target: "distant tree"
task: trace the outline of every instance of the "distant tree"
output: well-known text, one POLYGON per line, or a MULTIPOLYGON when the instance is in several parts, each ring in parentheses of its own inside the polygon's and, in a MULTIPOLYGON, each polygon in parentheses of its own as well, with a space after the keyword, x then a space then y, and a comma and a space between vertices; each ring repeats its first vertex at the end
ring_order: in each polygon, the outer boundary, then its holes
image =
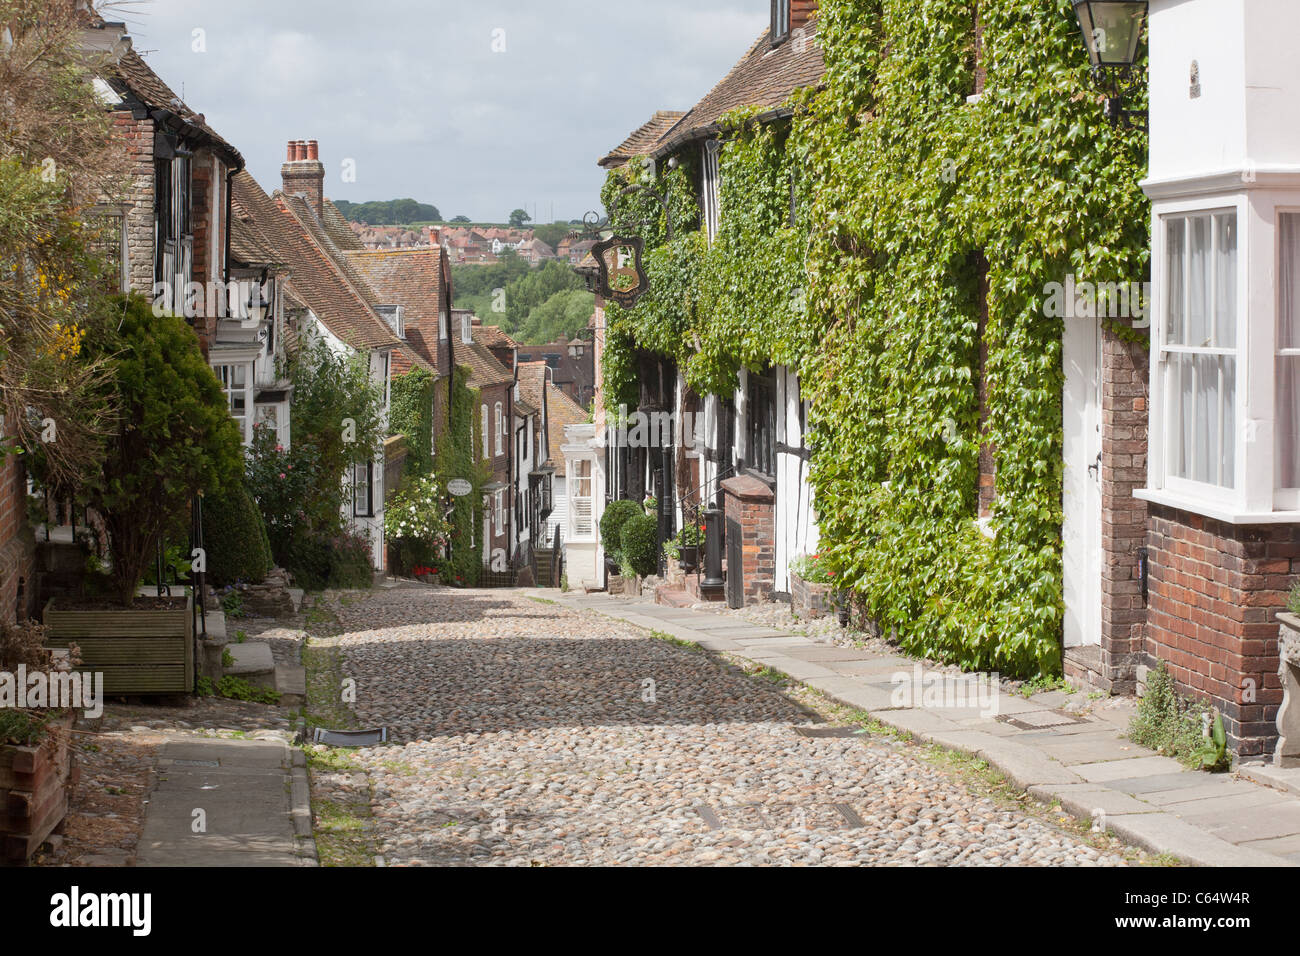
POLYGON ((570 339, 579 337, 586 329, 594 308, 594 295, 585 289, 561 290, 532 310, 514 335, 521 343, 535 345, 556 341, 562 335, 570 339))
POLYGON ((354 222, 362 222, 372 225, 406 225, 418 222, 435 221, 442 221, 441 212, 434 206, 407 198, 384 201, 373 201, 361 203, 354 203, 344 200, 335 201, 335 205, 346 218, 354 222))
POLYGON ((470 223, 472 220, 467 216, 463 215, 459 215, 450 220, 450 221, 454 223, 470 223))
POLYGON ((558 223, 536 225, 533 229, 533 236, 554 249, 564 237, 573 231, 570 224, 557 222, 558 223))
POLYGON ((532 217, 522 208, 517 208, 510 213, 509 218, 509 226, 516 228, 522 228, 525 223, 532 221, 532 217))

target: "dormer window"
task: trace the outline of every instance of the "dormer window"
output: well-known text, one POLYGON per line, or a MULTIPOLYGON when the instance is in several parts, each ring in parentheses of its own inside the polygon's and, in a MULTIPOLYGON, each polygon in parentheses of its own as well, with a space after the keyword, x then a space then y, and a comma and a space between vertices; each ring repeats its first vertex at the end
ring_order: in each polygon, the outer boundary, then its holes
POLYGON ((462 315, 461 330, 463 343, 468 344, 472 344, 472 320, 470 315, 462 315))
POLYGON ((376 310, 389 326, 396 336, 405 339, 405 333, 403 311, 402 306, 392 305, 379 305, 376 310))
POLYGON ((771 0, 771 41, 773 45, 782 42, 790 33, 790 0, 771 0))

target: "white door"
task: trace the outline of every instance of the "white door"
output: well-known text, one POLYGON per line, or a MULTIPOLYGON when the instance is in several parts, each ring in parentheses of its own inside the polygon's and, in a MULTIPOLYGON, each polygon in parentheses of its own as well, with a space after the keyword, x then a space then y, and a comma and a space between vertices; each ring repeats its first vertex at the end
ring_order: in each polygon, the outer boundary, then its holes
POLYGON ((1069 316, 1064 320, 1063 353, 1064 374, 1063 399, 1064 476, 1063 503, 1064 640, 1066 648, 1100 643, 1101 577, 1101 504, 1100 481, 1101 453, 1100 329, 1098 320, 1069 316))

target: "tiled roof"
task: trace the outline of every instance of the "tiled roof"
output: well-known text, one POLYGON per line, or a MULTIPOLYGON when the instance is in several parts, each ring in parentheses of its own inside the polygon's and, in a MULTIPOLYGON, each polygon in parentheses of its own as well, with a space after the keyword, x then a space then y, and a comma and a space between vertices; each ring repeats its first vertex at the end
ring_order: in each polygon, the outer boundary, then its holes
POLYGON ((487 348, 477 343, 465 343, 458 335, 454 342, 454 354, 457 365, 466 366, 470 371, 469 387, 480 388, 509 383, 513 380, 513 373, 498 362, 487 348))
POLYGON ((543 404, 545 383, 547 375, 547 365, 543 360, 533 362, 522 362, 518 364, 518 377, 520 397, 527 405, 536 410, 540 410, 543 404))
POLYGON ((245 163, 241 154, 206 123, 204 116, 195 112, 176 95, 134 50, 130 49, 113 65, 105 70, 109 75, 105 77, 112 84, 116 82, 148 107, 170 111, 182 120, 203 138, 208 139, 216 152, 222 153, 229 166, 242 169, 245 163))
POLYGON ((357 349, 398 348, 402 343, 374 311, 364 295, 346 276, 330 247, 318 244, 310 231, 292 210, 287 198, 277 193, 276 201, 268 197, 252 177, 245 172, 235 176, 232 195, 256 226, 263 242, 275 252, 276 260, 289 268, 288 290, 291 300, 309 309, 335 335, 347 344, 357 349))
POLYGON ((561 389, 551 382, 546 382, 548 446, 550 457, 546 463, 557 466, 562 457, 560 450, 562 445, 566 442, 564 426, 578 424, 588 421, 588 413, 575 402, 561 389))
POLYGON ((679 121, 685 114, 680 111, 659 110, 650 119, 631 134, 624 142, 598 161, 598 165, 607 168, 614 168, 622 165, 633 156, 643 155, 651 151, 663 135, 679 121))
POLYGON ((328 257, 369 306, 374 307, 381 304, 364 277, 332 240, 309 200, 303 195, 289 195, 277 190, 276 196, 282 205, 288 208, 314 242, 328 257))
POLYGON ((487 326, 476 324, 471 329, 472 336, 475 342, 489 348, 516 348, 518 343, 498 326, 487 326))
POLYGON ((360 238, 352 228, 351 224, 336 206, 328 199, 324 199, 321 217, 323 227, 333 242, 340 250, 347 251, 360 250, 365 248, 360 238))
MULTIPOLYGON (((788 38, 775 47, 771 46, 769 31, 765 29, 746 54, 710 92, 693 107, 663 131, 653 143, 637 142, 638 153, 662 156, 673 151, 689 140, 704 137, 711 133, 722 116, 740 108, 776 109, 784 104, 796 89, 821 85, 825 71, 825 64, 818 40, 816 19, 811 19, 803 27, 799 36, 788 38)), ((599 162, 603 167, 651 124, 646 124, 626 142, 599 162)))
POLYGON ((232 259, 246 266, 262 266, 281 265, 284 259, 267 230, 276 213, 276 207, 249 173, 241 171, 232 178, 230 243, 232 259))
POLYGON ((442 251, 437 248, 372 251, 346 251, 343 256, 369 285, 381 305, 397 305, 402 307, 406 325, 416 325, 436 335, 443 301, 442 251))

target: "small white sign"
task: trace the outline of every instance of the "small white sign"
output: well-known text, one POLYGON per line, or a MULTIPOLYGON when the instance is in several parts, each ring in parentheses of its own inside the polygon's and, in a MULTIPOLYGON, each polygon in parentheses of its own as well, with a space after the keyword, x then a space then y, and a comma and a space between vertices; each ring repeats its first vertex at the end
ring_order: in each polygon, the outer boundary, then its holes
POLYGON ((448 481, 448 489, 451 494, 457 496, 464 496, 470 494, 472 490, 472 485, 468 480, 459 478, 448 481))

